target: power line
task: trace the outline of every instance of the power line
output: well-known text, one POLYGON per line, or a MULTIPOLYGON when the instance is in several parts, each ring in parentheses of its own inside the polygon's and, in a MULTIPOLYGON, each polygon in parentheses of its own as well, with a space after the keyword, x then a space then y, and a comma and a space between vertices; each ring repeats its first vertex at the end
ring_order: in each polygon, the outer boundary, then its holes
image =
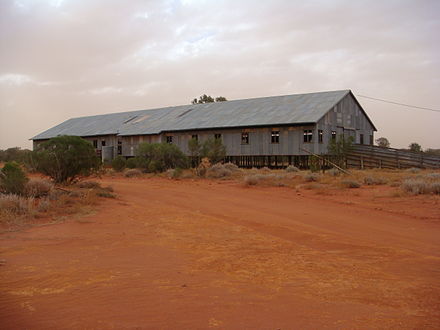
POLYGON ((404 106, 406 107, 419 109, 429 111, 436 112, 440 112, 440 110, 439 109, 435 109, 417 106, 411 105, 406 104, 392 101, 384 100, 385 99, 376 98, 368 96, 357 94, 356 95, 356 96, 365 98, 369 99, 383 102, 392 104, 404 106))

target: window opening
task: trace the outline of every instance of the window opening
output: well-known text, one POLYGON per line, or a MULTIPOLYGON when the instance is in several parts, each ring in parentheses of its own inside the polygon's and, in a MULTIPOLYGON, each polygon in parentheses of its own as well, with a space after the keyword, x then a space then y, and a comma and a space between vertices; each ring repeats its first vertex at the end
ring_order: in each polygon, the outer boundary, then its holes
POLYGON ((311 142, 312 142, 313 135, 312 130, 304 130, 304 142, 308 143, 311 142))
POLYGON ((272 131, 271 136, 271 143, 275 143, 275 144, 279 143, 280 132, 278 131, 272 131))
POLYGON ((249 144, 249 133, 245 132, 244 131, 241 135, 241 143, 244 144, 249 144))

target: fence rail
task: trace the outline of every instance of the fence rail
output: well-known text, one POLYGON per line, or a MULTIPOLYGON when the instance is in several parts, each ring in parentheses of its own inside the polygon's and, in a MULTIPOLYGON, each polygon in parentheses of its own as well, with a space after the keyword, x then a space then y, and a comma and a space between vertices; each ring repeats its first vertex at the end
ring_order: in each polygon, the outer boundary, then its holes
POLYGON ((385 148, 368 145, 359 145, 355 144, 347 157, 347 166, 361 168, 361 169, 368 168, 388 168, 393 169, 398 168, 409 168, 414 167, 432 169, 440 169, 440 156, 428 155, 423 153, 407 151, 391 148, 385 148))

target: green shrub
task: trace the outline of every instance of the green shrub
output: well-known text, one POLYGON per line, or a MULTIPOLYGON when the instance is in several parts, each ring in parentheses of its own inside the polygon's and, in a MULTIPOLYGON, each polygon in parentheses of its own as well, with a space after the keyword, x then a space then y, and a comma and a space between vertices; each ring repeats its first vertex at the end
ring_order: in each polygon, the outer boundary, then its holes
POLYGON ((51 177, 57 183, 72 183, 80 176, 87 176, 99 169, 101 165, 101 161, 96 155, 95 150, 90 142, 76 136, 61 136, 50 139, 49 141, 42 143, 34 153, 34 158, 37 170, 51 177))
POLYGON ((203 143, 200 154, 202 158, 208 158, 212 164, 219 162, 225 158, 226 154, 226 148, 223 144, 221 140, 222 139, 218 139, 210 138, 203 143))
POLYGON ((3 167, 0 172, 0 190, 7 194, 15 194, 20 195, 24 193, 25 186, 28 181, 26 175, 19 165, 15 162, 8 162, 3 167))
POLYGON ((138 148, 136 152, 137 157, 137 165, 142 168, 150 172, 163 172, 168 169, 177 168, 188 168, 188 159, 180 149, 176 145, 165 143, 141 143, 138 148))
POLYGON ((137 167, 137 159, 135 158, 128 158, 126 162, 126 167, 130 169, 133 169, 137 167))
POLYGON ((117 157, 113 159, 111 164, 113 169, 118 172, 119 172, 123 171, 126 167, 126 162, 125 158, 121 156, 117 156, 117 157))

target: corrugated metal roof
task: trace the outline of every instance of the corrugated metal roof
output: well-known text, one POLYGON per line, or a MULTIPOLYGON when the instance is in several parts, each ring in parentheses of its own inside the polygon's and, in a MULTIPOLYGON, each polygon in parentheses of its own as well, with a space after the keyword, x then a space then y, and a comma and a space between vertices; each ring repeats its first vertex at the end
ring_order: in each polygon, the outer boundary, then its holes
POLYGON ((346 95, 351 92, 348 90, 277 96, 193 105, 187 105, 147 110, 142 110, 127 112, 83 117, 70 119, 32 138, 34 140, 46 139, 61 135, 94 136, 112 134, 118 134, 123 136, 157 134, 164 131, 193 130, 199 129, 273 125, 286 124, 315 123, 346 95))

